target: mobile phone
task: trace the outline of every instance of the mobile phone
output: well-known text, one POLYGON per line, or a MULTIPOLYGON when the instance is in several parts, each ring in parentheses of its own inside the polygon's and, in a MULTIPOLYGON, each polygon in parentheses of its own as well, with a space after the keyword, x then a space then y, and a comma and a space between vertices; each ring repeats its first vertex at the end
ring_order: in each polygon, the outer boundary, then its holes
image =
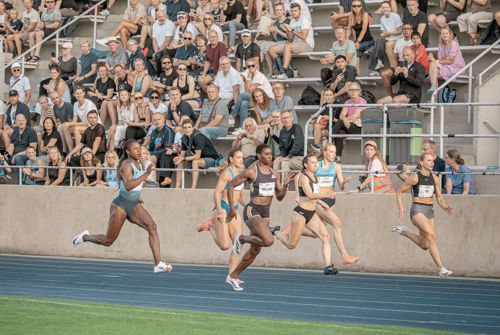
POLYGON ((51 55, 54 59, 56 56, 55 52, 51 52, 51 55))

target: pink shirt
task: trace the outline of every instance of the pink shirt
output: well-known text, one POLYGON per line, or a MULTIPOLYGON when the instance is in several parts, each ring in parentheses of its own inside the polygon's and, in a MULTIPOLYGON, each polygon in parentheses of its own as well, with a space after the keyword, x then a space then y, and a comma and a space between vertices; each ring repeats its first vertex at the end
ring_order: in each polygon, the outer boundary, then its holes
MULTIPOLYGON (((348 105, 347 108, 347 117, 349 117, 355 113, 358 107, 354 106, 350 106, 350 105, 361 104, 367 104, 366 100, 364 98, 360 97, 356 100, 349 99, 345 101, 344 105, 348 105)), ((354 120, 353 123, 358 126, 361 127, 361 119, 359 116, 358 119, 354 120)), ((362 111, 369 107, 359 107, 361 112, 362 111)))

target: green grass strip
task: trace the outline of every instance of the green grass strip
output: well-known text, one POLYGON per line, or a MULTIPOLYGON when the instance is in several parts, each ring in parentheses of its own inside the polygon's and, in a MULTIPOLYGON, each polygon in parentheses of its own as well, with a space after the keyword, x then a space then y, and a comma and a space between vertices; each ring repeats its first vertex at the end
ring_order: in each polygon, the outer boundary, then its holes
POLYGON ((315 322, 307 322, 291 320, 280 320, 227 314, 157 308, 91 303, 78 301, 46 299, 23 297, 0 297, 0 333, 13 335, 20 334, 48 335, 87 334, 97 335, 116 334, 149 334, 202 335, 241 335, 245 334, 260 335, 267 335, 284 334, 288 335, 335 334, 349 335, 388 334, 452 334, 454 333, 422 329, 401 327, 358 324, 315 322))

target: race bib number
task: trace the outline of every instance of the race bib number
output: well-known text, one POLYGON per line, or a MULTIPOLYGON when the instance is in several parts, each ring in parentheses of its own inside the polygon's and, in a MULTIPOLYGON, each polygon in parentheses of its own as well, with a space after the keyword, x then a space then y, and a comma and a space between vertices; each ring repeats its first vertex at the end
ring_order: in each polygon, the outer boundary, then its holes
POLYGON ((434 186, 432 185, 419 185, 419 194, 418 192, 419 197, 426 198, 432 198, 434 193, 434 186))
POLYGON ((318 176, 317 178, 319 187, 333 187, 334 185, 334 177, 332 176, 324 176, 320 177, 318 176))
POLYGON ((312 189, 313 193, 320 193, 320 188, 319 184, 314 183, 313 185, 312 183, 313 188, 312 189))
POLYGON ((275 183, 273 182, 269 183, 260 183, 259 186, 259 196, 271 197, 274 196, 275 187, 275 183))

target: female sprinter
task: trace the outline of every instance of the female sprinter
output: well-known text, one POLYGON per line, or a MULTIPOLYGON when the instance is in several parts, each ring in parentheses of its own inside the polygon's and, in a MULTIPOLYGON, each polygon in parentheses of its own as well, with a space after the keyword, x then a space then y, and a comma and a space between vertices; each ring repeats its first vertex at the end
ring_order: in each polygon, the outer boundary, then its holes
POLYGON ((326 212, 331 209, 323 200, 324 196, 321 193, 317 177, 314 175, 318 167, 318 161, 316 155, 309 155, 303 158, 302 164, 303 168, 302 172, 298 177, 298 191, 299 197, 298 204, 293 210, 291 220, 291 224, 286 227, 288 232, 283 232, 275 231, 274 235, 289 249, 295 249, 304 230, 307 227, 309 231, 313 233, 314 237, 318 237, 322 240, 323 246, 323 256, 326 265, 325 272, 326 274, 326 269, 333 266, 330 259, 331 255, 330 239, 325 224, 319 220, 312 220, 316 213, 318 207, 323 207, 326 212))
POLYGON ((411 232, 404 226, 394 226, 391 231, 399 234, 408 238, 424 250, 428 250, 436 265, 439 270, 439 276, 445 278, 452 275, 452 271, 445 268, 442 263, 438 249, 434 223, 433 199, 434 193, 439 206, 443 209, 450 215, 452 214, 452 208, 446 204, 442 196, 439 178, 432 173, 434 162, 433 156, 429 154, 421 154, 420 161, 421 170, 415 174, 408 177, 402 187, 397 191, 397 202, 399 209, 400 217, 403 217, 406 211, 403 206, 402 201, 402 194, 411 189, 413 198, 410 216, 412 224, 417 227, 419 231, 419 235, 411 232))
POLYGON ((236 292, 244 290, 239 285, 237 279, 246 268, 251 265, 260 252, 262 247, 268 247, 272 245, 274 241, 273 237, 269 228, 270 212, 271 203, 275 194, 279 202, 285 197, 289 183, 293 176, 290 172, 286 173, 283 179, 283 186, 280 182, 280 174, 276 172, 271 168, 272 162, 272 150, 267 144, 260 144, 256 149, 258 161, 238 175, 230 182, 227 194, 230 210, 227 220, 230 221, 236 216, 234 193, 235 188, 247 181, 250 183, 250 201, 243 210, 243 218, 250 231, 250 235, 236 235, 233 247, 233 252, 239 256, 242 244, 247 243, 251 244, 250 248, 245 254, 237 266, 226 280, 236 292))
POLYGON ((126 219, 144 229, 149 233, 149 243, 152 251, 155 264, 154 269, 155 273, 172 271, 172 266, 161 261, 160 258, 160 243, 155 222, 150 215, 144 208, 140 196, 143 183, 155 168, 152 163, 144 173, 139 161, 141 153, 141 148, 138 142, 134 140, 128 140, 124 146, 124 154, 118 168, 119 193, 118 197, 114 199, 110 207, 110 216, 108 226, 107 234, 90 235, 87 230, 75 236, 73 240, 73 245, 78 245, 84 242, 90 242, 108 247, 111 246, 118 236, 123 225, 126 219))
MULTIPOLYGON (((215 206, 212 217, 197 228, 198 232, 209 231, 218 247, 222 250, 228 250, 231 245, 230 240, 234 243, 235 237, 241 234, 243 229, 240 215, 237 213, 235 217, 230 221, 226 220, 230 210, 228 202, 228 195, 227 195, 229 184, 239 173, 239 170, 244 167, 243 160, 243 154, 239 149, 234 149, 229 152, 226 162, 220 167, 220 176, 213 195, 215 206)), ((233 198, 235 202, 244 205, 243 198, 243 189, 244 183, 234 188, 233 198)), ((239 256, 231 251, 229 263, 229 274, 235 269, 239 261, 239 256)), ((239 285, 244 283, 237 279, 239 285)), ((234 210, 238 209, 237 203, 234 210)))

